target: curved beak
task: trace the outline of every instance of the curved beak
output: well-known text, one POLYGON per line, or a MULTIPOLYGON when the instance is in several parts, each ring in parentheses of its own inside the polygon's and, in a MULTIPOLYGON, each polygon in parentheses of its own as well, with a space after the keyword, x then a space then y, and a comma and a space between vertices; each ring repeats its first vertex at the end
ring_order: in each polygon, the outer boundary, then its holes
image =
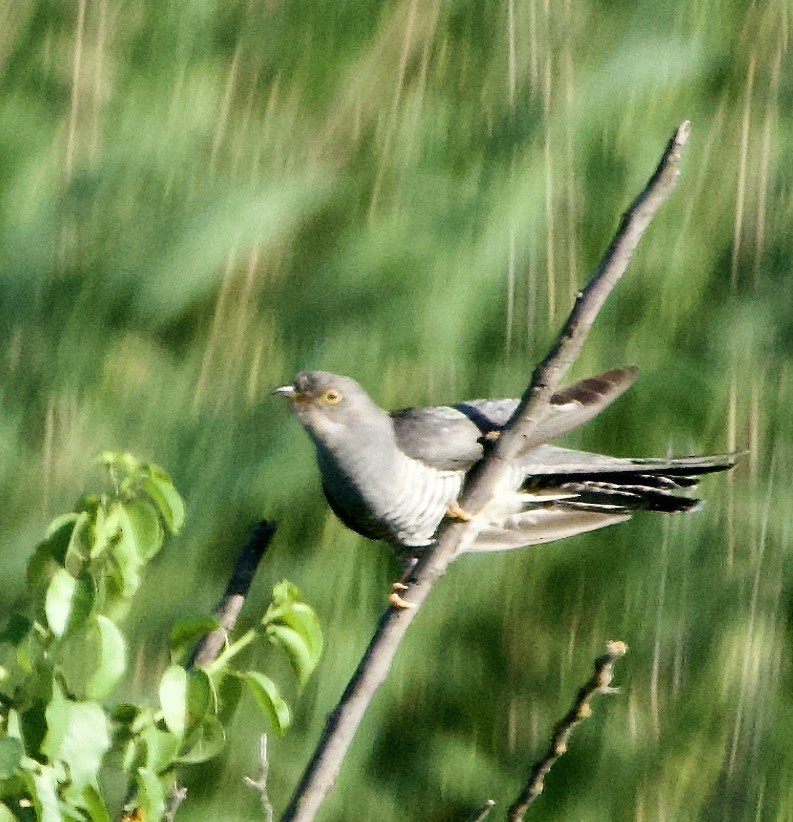
POLYGON ((288 399, 294 399, 297 393, 293 385, 286 385, 278 388, 272 391, 272 395, 280 395, 285 397, 288 399))

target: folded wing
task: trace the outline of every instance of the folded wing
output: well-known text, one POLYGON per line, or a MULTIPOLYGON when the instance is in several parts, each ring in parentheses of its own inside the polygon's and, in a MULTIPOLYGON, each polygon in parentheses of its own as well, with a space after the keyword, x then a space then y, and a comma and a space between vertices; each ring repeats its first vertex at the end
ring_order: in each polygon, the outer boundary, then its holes
MULTIPOLYGON (((398 445, 407 455, 440 470, 467 470, 484 455, 484 443, 488 438, 497 435, 513 414, 519 402, 516 398, 495 400, 475 400, 452 406, 402 409, 391 413, 395 428, 398 445)), ((615 400, 632 385, 638 374, 637 369, 629 367, 616 369, 572 384, 553 395, 548 413, 537 432, 537 439, 546 442, 576 428, 594 417, 615 400)))

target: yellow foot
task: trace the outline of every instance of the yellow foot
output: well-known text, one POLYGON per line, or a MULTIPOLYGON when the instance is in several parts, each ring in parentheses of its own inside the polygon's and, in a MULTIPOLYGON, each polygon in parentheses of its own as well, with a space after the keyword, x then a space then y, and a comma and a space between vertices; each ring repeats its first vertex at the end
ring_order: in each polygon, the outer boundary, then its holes
POLYGON ((493 442, 497 440, 501 434, 501 430, 492 430, 483 435, 484 440, 489 442, 493 442))
POLYGON ((447 517, 459 521, 468 522, 472 520, 472 516, 467 512, 461 508, 457 501, 453 501, 447 506, 446 513, 447 517))
MULTIPOLYGON (((415 603, 412 603, 405 600, 395 590, 388 596, 388 601, 393 607, 401 610, 405 610, 417 607, 415 603)), ((396 583, 394 586, 395 589, 400 584, 396 583)), ((404 590, 408 586, 401 585, 404 590)))

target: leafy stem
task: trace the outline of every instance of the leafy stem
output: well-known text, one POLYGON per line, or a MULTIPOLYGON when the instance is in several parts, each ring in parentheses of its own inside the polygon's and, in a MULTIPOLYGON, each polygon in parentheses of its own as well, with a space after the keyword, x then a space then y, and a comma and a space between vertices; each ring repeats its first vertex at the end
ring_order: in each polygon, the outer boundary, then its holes
POLYGON ((227 666, 228 662, 236 656, 257 638, 259 633, 255 628, 251 628, 234 642, 228 645, 218 656, 215 660, 204 668, 205 673, 211 677, 227 666))

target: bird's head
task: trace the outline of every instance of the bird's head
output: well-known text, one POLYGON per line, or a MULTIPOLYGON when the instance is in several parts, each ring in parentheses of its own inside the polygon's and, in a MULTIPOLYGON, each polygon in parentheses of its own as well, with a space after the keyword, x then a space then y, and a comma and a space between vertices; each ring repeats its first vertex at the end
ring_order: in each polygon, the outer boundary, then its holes
POLYGON ((334 440, 341 439, 348 433, 360 433, 386 425, 390 426, 390 419, 386 412, 379 408, 357 382, 350 378, 321 371, 299 372, 291 385, 282 386, 273 392, 284 397, 289 401, 290 409, 311 435, 325 445, 331 445, 334 440))

